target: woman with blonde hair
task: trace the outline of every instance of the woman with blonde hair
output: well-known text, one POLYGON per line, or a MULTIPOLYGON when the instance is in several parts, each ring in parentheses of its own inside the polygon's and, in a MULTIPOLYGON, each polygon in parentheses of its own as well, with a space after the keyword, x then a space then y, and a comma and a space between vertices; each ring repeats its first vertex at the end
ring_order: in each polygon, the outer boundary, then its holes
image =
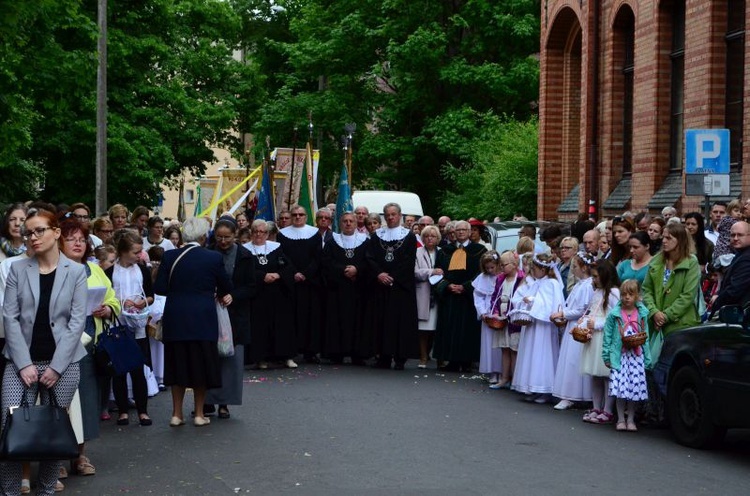
POLYGON ((438 228, 434 226, 425 226, 421 234, 423 246, 417 249, 415 271, 417 302, 418 326, 420 357, 418 368, 426 368, 429 357, 429 352, 436 328, 437 322, 437 302, 432 292, 432 285, 429 279, 433 276, 442 276, 443 272, 441 268, 436 268, 436 264, 441 236, 438 228))

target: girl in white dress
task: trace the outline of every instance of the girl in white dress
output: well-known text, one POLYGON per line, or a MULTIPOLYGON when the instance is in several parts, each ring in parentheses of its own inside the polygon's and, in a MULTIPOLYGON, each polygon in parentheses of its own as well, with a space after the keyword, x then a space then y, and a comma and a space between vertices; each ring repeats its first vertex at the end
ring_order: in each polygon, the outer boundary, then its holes
POLYGON ((501 358, 502 354, 499 348, 493 348, 493 336, 496 331, 485 322, 485 317, 492 317, 494 302, 493 297, 498 279, 497 273, 500 259, 499 254, 492 249, 481 256, 480 263, 481 273, 472 281, 474 304, 478 317, 481 321, 481 336, 479 370, 483 374, 489 374, 489 381, 491 385, 497 384, 502 370, 501 358))
POLYGON ((492 346, 501 350, 502 376, 498 383, 489 387, 492 389, 509 388, 514 374, 517 355, 521 332, 521 327, 510 323, 507 318, 508 314, 513 308, 512 299, 516 292, 524 286, 524 272, 518 269, 518 261, 513 251, 506 251, 500 255, 500 266, 501 272, 498 277, 493 298, 494 304, 491 313, 506 321, 505 329, 495 330, 492 346))
POLYGON ((614 399, 608 395, 609 379, 609 370, 602 359, 603 339, 603 329, 607 314, 612 310, 619 300, 618 279, 615 267, 607 260, 599 260, 592 268, 592 280, 595 290, 591 303, 585 315, 578 322, 581 327, 585 326, 589 328, 591 336, 591 340, 584 344, 581 356, 581 373, 592 377, 592 392, 593 408, 585 413, 583 417, 584 422, 603 424, 612 423, 614 418, 613 413, 614 399))
POLYGON ((527 292, 517 291, 512 301, 516 309, 525 303, 532 319, 531 323, 523 328, 520 338, 518 356, 512 384, 512 389, 529 395, 528 400, 543 403, 547 402, 552 392, 559 350, 558 328, 550 321, 549 316, 563 304, 562 285, 556 274, 556 265, 552 256, 547 254, 537 254, 532 257, 531 272, 535 280, 527 292), (525 297, 519 294, 526 293, 525 297))
POLYGON ((583 344, 574 340, 571 331, 577 324, 577 320, 582 317, 590 304, 594 293, 591 277, 591 267, 596 261, 595 257, 587 253, 578 253, 571 261, 570 270, 578 281, 571 290, 562 311, 556 312, 550 316, 551 320, 562 318, 567 320, 567 325, 563 334, 553 390, 553 396, 562 399, 554 408, 558 410, 564 410, 572 407, 576 401, 591 401, 591 376, 581 374, 580 363, 583 344))

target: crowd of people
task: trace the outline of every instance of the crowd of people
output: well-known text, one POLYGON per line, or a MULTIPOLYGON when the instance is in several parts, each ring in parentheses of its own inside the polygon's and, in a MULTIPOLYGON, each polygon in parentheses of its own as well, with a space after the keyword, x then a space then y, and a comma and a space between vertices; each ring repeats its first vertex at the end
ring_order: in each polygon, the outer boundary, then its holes
MULTIPOLYGON (((40 201, 8 206, 0 230, 0 297, 3 301, 4 371, 2 386, 3 426, 8 407, 18 405, 24 393, 48 403, 50 388, 78 426, 79 457, 70 464, 73 472, 88 476, 97 472, 84 447, 99 434, 99 424, 117 410, 116 424, 126 427, 132 420, 128 409, 134 404, 139 426, 153 425, 147 407, 151 386, 172 391, 171 427, 185 426, 184 402, 187 388, 193 391, 192 424, 201 428, 211 424, 211 416, 230 418, 229 406, 241 405, 244 368, 297 367, 299 362, 363 365, 402 371, 410 358, 423 370, 433 360, 440 371, 483 373, 492 389, 510 389, 539 404, 555 402, 555 409, 584 408, 584 422, 616 425, 616 430, 637 431, 636 419, 661 422, 664 408, 648 372, 658 358, 662 337, 701 322, 725 304, 747 304, 750 273, 750 202, 714 203, 708 224, 698 211, 679 216, 670 206, 658 217, 630 211, 597 224, 583 217, 570 226, 550 225, 537 236, 532 222, 521 227, 516 250, 494 251, 483 220, 403 215, 398 204, 385 204, 382 216, 359 206, 335 219, 334 209, 320 208, 310 226, 305 209, 297 205, 278 214, 276 221, 252 220, 249 212, 222 216, 213 225, 205 218, 192 218, 182 223, 150 215, 148 208, 115 205, 95 219, 85 204, 55 206, 40 201), (144 364, 115 376, 96 367, 96 342, 117 316, 131 331, 144 364), (223 357, 217 349, 221 312, 228 312, 235 354, 223 357)), ((28 463, 0 464, 4 494, 22 494, 30 492, 28 463)), ((61 491, 67 471, 60 462, 41 462, 37 494, 61 491)))

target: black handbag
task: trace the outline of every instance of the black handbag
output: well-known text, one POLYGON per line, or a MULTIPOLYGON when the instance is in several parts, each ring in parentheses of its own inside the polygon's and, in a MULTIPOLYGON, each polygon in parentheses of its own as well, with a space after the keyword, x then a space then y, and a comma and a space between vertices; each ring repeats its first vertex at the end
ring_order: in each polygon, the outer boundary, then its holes
POLYGON ((59 406, 54 392, 51 388, 46 391, 50 398, 50 403, 46 405, 30 405, 28 399, 28 388, 24 388, 23 397, 19 407, 10 407, 5 426, 0 437, 0 458, 4 460, 17 461, 50 461, 72 459, 78 458, 79 454, 77 440, 68 414, 65 408, 59 406))
POLYGON ((94 353, 95 368, 99 376, 115 376, 122 375, 141 366, 145 363, 143 353, 138 345, 132 332, 115 317, 113 324, 105 327, 98 339, 94 353))

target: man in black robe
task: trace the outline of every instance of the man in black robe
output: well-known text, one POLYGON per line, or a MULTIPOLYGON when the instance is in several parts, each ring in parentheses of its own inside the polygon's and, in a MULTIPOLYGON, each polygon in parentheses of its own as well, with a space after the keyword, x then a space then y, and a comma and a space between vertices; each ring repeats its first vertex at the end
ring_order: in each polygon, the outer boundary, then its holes
POLYGON ((323 252, 322 273, 325 284, 325 298, 326 304, 324 333, 324 355, 335 363, 342 363, 345 356, 351 356, 353 364, 361 364, 366 357, 360 357, 356 351, 364 319, 363 306, 366 300, 365 294, 367 270, 366 253, 369 241, 367 235, 356 232, 357 221, 354 213, 347 212, 342 215, 339 223, 342 233, 333 233, 330 241, 326 244, 323 252))
POLYGON ((481 323, 478 319, 474 305, 472 282, 480 272, 480 258, 487 250, 483 245, 469 241, 471 226, 467 221, 458 221, 455 228, 456 243, 443 248, 439 253, 436 266, 443 270, 444 277, 435 287, 438 300, 438 317, 433 356, 439 361, 450 361, 445 370, 470 372, 473 363, 479 360, 480 351, 481 323))
POLYGON ((373 326, 375 351, 379 356, 377 366, 381 368, 390 368, 392 359, 396 370, 403 370, 407 358, 418 356, 417 343, 417 310, 414 272, 416 257, 417 240, 411 230, 401 226, 401 207, 395 203, 389 203, 383 208, 386 225, 372 233, 367 254, 368 262, 372 277, 376 278, 374 294, 370 299, 372 306, 368 320, 373 326))
POLYGON ((294 268, 293 310, 294 315, 298 349, 308 361, 318 362, 317 354, 321 351, 321 332, 322 314, 320 294, 322 290, 319 274, 319 266, 322 243, 318 228, 306 224, 307 216, 303 207, 297 205, 291 208, 292 225, 280 230, 277 239, 284 253, 294 268))

